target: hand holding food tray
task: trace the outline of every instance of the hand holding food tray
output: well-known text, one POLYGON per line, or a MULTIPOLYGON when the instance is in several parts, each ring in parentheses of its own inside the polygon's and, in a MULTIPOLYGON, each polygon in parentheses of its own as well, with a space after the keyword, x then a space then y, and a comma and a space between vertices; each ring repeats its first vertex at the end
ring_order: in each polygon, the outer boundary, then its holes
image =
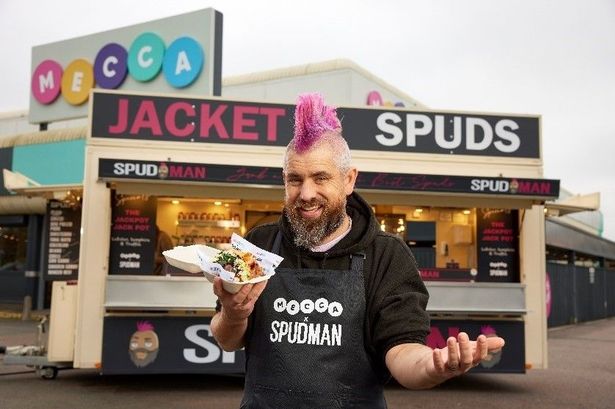
POLYGON ((163 254, 170 265, 194 273, 202 272, 209 281, 213 282, 214 277, 218 276, 222 279, 224 289, 229 292, 234 293, 238 292, 243 285, 256 283, 267 280, 275 273, 275 269, 281 262, 283 258, 258 247, 234 233, 231 238, 232 249, 226 250, 221 250, 203 245, 179 246, 171 250, 166 250, 163 254))

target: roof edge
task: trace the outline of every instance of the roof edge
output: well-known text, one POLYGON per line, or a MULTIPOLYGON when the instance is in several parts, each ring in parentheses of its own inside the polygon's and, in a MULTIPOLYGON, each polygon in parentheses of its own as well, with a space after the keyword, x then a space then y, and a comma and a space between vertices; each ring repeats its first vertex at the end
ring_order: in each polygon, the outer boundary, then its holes
POLYGON ((39 144, 82 139, 86 139, 88 126, 84 125, 84 126, 75 127, 32 132, 0 137, 0 148, 3 148, 15 146, 39 144))
POLYGON ((428 108, 426 105, 373 74, 349 59, 336 59, 306 64, 286 67, 227 77, 223 79, 223 86, 231 86, 262 82, 313 74, 328 72, 344 69, 351 69, 367 78, 382 87, 406 100, 413 101, 418 108, 428 108))

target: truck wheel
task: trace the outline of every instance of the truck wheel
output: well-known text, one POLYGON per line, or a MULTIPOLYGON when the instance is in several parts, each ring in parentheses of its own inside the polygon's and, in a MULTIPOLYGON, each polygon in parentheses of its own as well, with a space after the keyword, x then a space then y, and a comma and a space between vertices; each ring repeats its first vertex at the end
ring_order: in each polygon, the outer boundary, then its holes
POLYGON ((48 367, 44 367, 39 370, 39 374, 41 378, 47 380, 51 380, 56 378, 58 373, 58 369, 57 367, 53 367, 47 366, 48 367))

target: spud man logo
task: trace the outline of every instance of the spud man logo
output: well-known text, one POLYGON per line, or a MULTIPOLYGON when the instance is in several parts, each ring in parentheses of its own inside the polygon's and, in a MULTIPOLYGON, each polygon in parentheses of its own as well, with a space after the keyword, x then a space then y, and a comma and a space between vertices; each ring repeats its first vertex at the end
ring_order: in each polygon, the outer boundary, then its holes
POLYGON ((129 352, 132 362, 138 367, 144 367, 152 363, 157 358, 159 347, 159 340, 157 335, 154 331, 154 327, 149 321, 141 321, 137 323, 137 331, 132 334, 129 346, 129 352))

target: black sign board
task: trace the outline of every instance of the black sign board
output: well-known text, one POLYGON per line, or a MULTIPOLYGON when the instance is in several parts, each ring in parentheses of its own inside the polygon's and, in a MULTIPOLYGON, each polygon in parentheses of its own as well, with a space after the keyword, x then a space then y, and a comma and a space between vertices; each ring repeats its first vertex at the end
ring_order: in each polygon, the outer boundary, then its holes
MULTIPOLYGON (((231 352, 223 352, 213 338, 210 327, 210 318, 202 317, 148 317, 105 317, 103 333, 102 374, 150 374, 173 373, 200 373, 204 374, 243 373, 245 369, 245 356, 243 351, 231 352)), ((525 349, 524 326, 523 321, 479 320, 435 320, 431 321, 431 332, 427 338, 427 345, 433 348, 445 348, 447 336, 455 336, 462 331, 467 333, 472 340, 482 334, 488 337, 498 335, 506 340, 506 347, 491 354, 475 368, 472 372, 509 373, 525 373, 525 349)))
POLYGON ((506 344, 501 350, 492 352, 476 367, 470 371, 476 373, 525 373, 525 348, 524 325, 523 321, 485 320, 476 321, 472 320, 445 320, 433 319, 431 323, 431 331, 427 338, 427 345, 432 348, 444 348, 448 337, 452 336, 456 337, 459 332, 466 332, 472 341, 482 334, 488 337, 497 336, 505 338, 506 344))
POLYGON ((47 233, 44 257, 44 275, 46 280, 72 280, 78 278, 79 253, 80 241, 81 215, 82 213, 80 204, 68 203, 55 200, 50 200, 47 204, 47 224, 46 229, 47 233))
POLYGON ((154 270, 154 258, 156 234, 155 228, 156 216, 156 196, 115 194, 113 198, 110 255, 109 274, 151 274, 154 270))
POLYGON ((518 221, 518 210, 481 208, 477 212, 477 250, 478 272, 477 281, 508 282, 519 282, 518 221))
MULTIPOLYGON (((431 175, 371 172, 360 172, 355 186, 359 189, 371 189, 401 191, 462 193, 468 194, 523 196, 541 198, 557 198, 559 194, 559 181, 546 179, 499 178, 482 177, 431 175)), ((227 165, 217 165, 202 163, 162 162, 115 159, 100 159, 98 176, 104 179, 155 180, 228 183, 256 184, 261 185, 283 185, 282 168, 227 165)))
MULTIPOLYGON (((95 90, 93 96, 92 137, 201 143, 245 144, 267 146, 286 146, 292 137, 294 105, 180 97, 140 95, 95 90)), ((351 150, 384 151, 433 154, 537 158, 541 157, 539 140, 540 128, 539 117, 508 115, 494 115, 425 111, 412 111, 389 108, 340 108, 336 109, 342 121, 343 132, 351 150)))
POLYGON ((103 374, 122 374, 199 373, 205 374, 243 373, 245 369, 245 358, 243 350, 235 352, 226 352, 221 349, 213 338, 210 328, 210 317, 153 317, 105 317, 103 332, 102 370, 103 374))

